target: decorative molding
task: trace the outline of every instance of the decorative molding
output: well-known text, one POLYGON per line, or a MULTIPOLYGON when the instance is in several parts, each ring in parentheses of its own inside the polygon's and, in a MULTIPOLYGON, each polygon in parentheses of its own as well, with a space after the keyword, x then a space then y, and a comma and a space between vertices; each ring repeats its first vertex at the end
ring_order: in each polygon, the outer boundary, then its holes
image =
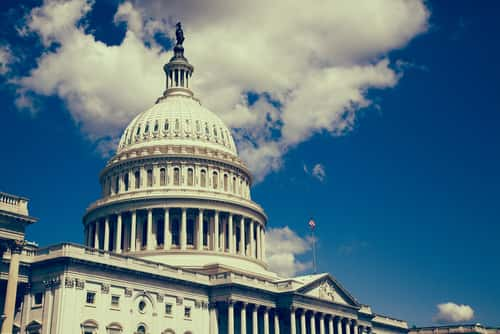
POLYGON ((176 304, 178 305, 182 305, 183 303, 183 298, 181 297, 176 297, 176 304))
POLYGON ((334 292, 335 292, 334 288, 331 284, 331 283, 325 280, 325 281, 320 284, 319 291, 319 298, 326 300, 333 301, 334 301, 334 292))
POLYGON ((159 303, 163 303, 164 301, 164 297, 163 295, 159 293, 158 295, 157 293, 157 302, 159 303))
POLYGON ((103 283, 101 286, 101 292, 104 294, 108 294, 110 290, 110 285, 108 284, 103 283))
POLYGON ((81 290, 83 290, 85 287, 85 281, 77 278, 76 280, 75 278, 75 283, 76 289, 81 290))
POLYGON ((201 308, 202 304, 202 302, 200 301, 195 300, 194 304, 196 309, 201 308))
POLYGON ((46 280, 43 280, 42 282, 46 290, 47 289, 55 289, 60 287, 61 283, 61 279, 58 277, 53 277, 46 280))
POLYGON ((75 284, 75 279, 68 277, 66 277, 65 280, 65 288, 74 288, 75 284))
POLYGON ((125 288, 125 292, 124 293, 126 297, 132 297, 133 292, 132 289, 128 288, 125 288))

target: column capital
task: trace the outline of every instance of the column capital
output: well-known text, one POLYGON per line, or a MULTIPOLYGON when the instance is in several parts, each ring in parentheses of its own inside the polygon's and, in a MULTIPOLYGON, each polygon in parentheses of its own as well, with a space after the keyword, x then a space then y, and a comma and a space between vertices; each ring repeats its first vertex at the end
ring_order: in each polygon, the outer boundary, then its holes
POLYGON ((24 240, 14 240, 10 242, 9 241, 8 247, 10 250, 12 254, 21 254, 21 253, 23 249, 26 244, 26 241, 24 240))

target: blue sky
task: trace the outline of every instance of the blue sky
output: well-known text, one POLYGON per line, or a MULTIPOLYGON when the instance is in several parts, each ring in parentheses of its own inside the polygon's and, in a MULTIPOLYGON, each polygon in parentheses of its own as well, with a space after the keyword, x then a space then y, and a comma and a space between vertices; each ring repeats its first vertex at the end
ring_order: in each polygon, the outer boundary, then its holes
MULTIPOLYGON (((319 270, 331 272, 360 302, 372 305, 375 311, 406 320, 412 325, 431 325, 437 311, 436 305, 448 302, 472 306, 474 313, 472 321, 500 327, 500 285, 499 216, 500 210, 499 95, 500 50, 496 42, 500 31, 497 17, 498 3, 484 0, 481 5, 468 1, 430 1, 425 4, 430 15, 427 28, 378 56, 390 61, 390 67, 401 76, 397 82, 384 84, 384 89, 374 89, 369 85, 362 93, 373 103, 356 111, 356 118, 351 128, 334 137, 325 129, 313 130, 282 152, 279 167, 266 171, 253 189, 253 199, 264 207, 274 228, 288 226, 303 238, 308 235, 307 222, 312 215, 317 223, 319 270), (311 172, 319 163, 327 174, 322 181, 316 178, 311 172)), ((70 100, 59 92, 42 94, 39 87, 28 89, 28 96, 34 98, 36 111, 19 108, 19 86, 13 79, 27 76, 37 65, 42 53, 59 47, 56 43, 49 46, 42 44, 38 35, 19 36, 14 27, 23 26, 23 17, 41 3, 33 1, 20 6, 17 2, 1 2, 0 44, 6 45, 16 59, 0 80, 0 132, 2 136, 0 174, 0 190, 30 197, 30 212, 41 220, 29 229, 28 238, 44 245, 65 241, 82 242, 81 218, 86 206, 99 197, 98 175, 107 160, 102 154, 103 133, 109 128, 111 137, 123 129, 129 116, 120 115, 125 121, 98 129, 99 119, 91 121, 75 113, 70 100)), ((125 37, 126 25, 112 23, 120 2, 106 1, 94 5, 85 18, 85 31, 107 45, 120 45, 125 37)), ((151 42, 164 51, 170 48, 168 37, 156 32, 151 42)), ((309 262, 311 253, 298 254, 298 261, 309 262)), ((71 66, 80 67, 78 59, 70 59, 71 66)), ((188 58, 190 45, 188 33, 185 45, 188 58)), ((205 71, 193 60, 197 74, 205 71)), ((154 88, 153 95, 161 93, 162 86, 154 88)), ((163 77, 158 67, 160 83, 163 77)))

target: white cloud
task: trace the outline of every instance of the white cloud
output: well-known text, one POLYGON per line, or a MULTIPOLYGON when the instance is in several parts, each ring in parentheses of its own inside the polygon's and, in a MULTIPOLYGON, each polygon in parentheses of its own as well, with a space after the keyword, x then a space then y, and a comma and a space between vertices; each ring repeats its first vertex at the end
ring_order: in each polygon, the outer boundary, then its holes
POLYGON ((474 318, 474 311, 471 306, 462 304, 462 306, 452 302, 448 302, 437 305, 438 313, 434 316, 433 321, 439 323, 449 323, 469 321, 474 318))
POLYGON ((257 180, 282 167, 282 158, 289 150, 317 133, 344 134, 354 126, 357 110, 372 104, 366 93, 371 88, 390 88, 397 84, 403 70, 391 65, 386 53, 402 47, 415 36, 426 31, 429 13, 422 1, 388 0, 356 1, 320 1, 314 6, 299 0, 288 0, 240 2, 214 1, 144 1, 121 4, 114 17, 114 23, 126 22, 128 30, 120 45, 109 46, 97 40, 82 28, 83 17, 91 10, 92 3, 84 0, 59 1, 45 0, 44 4, 30 13, 25 31, 38 34, 45 45, 56 42, 61 46, 40 56, 37 67, 26 77, 17 79, 20 88, 42 95, 56 95, 65 101, 73 117, 87 136, 96 141, 115 141, 123 127, 138 113, 149 107, 162 92, 164 83, 161 67, 170 58, 153 39, 153 34, 162 30, 173 35, 173 25, 179 18, 184 22, 186 55, 195 67, 194 89, 205 105, 217 113, 234 129, 241 156, 247 161, 257 180), (245 97, 247 92, 255 92, 260 98, 251 105, 245 97))
POLYGON ((272 228, 267 231, 266 236, 266 258, 271 270, 279 274, 284 277, 290 277, 311 267, 311 263, 297 260, 297 256, 310 250, 310 242, 299 236, 287 226, 280 228, 272 228))
POLYGON ((320 182, 324 182, 326 178, 326 171, 324 165, 320 163, 318 163, 314 165, 311 171, 309 171, 309 169, 304 163, 303 168, 305 173, 310 175, 315 178, 320 182))
POLYGON ((14 58, 10 49, 8 46, 0 46, 0 75, 2 75, 6 74, 9 70, 9 68, 14 58))

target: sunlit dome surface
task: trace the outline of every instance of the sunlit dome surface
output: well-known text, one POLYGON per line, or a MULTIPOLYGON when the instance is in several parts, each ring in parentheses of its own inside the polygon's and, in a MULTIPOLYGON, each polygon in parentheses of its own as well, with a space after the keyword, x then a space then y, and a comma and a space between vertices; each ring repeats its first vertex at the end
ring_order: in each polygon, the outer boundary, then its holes
POLYGON ((229 129, 218 116, 201 105, 199 101, 189 96, 175 95, 166 97, 149 109, 136 116, 125 130, 121 138, 118 148, 118 153, 133 149, 155 146, 196 146, 202 148, 216 149, 237 156, 237 152, 233 137, 229 129))

